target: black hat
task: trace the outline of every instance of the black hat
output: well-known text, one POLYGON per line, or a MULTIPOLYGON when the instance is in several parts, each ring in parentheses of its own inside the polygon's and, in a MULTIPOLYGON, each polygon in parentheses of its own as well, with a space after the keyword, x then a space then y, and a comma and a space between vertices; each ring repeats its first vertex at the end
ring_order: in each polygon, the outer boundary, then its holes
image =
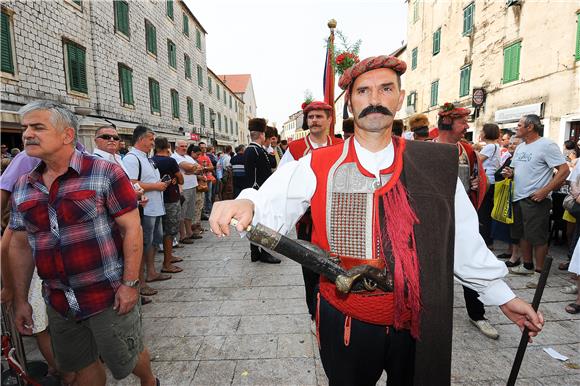
POLYGON ((248 124, 248 128, 251 133, 251 131, 260 132, 265 132, 267 124, 266 120, 262 118, 253 118, 249 120, 248 124))

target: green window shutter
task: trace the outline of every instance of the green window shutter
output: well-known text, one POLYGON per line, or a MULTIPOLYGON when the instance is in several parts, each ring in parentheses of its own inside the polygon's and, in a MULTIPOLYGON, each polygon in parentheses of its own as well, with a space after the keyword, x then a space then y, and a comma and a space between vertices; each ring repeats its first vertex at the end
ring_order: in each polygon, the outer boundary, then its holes
POLYGON ((230 117, 230 128, 232 135, 234 132, 234 130, 233 121, 230 117))
POLYGON ((192 75, 191 70, 191 61, 190 57, 186 54, 184 54, 184 60, 185 74, 185 78, 187 79, 191 79, 192 75))
POLYGON ((213 90, 212 92, 212 78, 209 76, 208 75, 207 82, 208 86, 208 90, 209 94, 212 94, 213 90))
POLYGON ((471 66, 467 66, 463 68, 462 67, 460 74, 460 87, 459 96, 462 97, 470 94, 470 80, 471 66))
POLYGON ((463 9, 463 35, 467 35, 471 33, 473 28, 474 12, 475 5, 473 2, 463 9))
POLYGON ((1 71, 4 72, 9 73, 14 75, 14 61, 12 49, 12 34, 10 22, 10 16, 6 13, 2 12, 1 15, 1 71))
POLYGON ((146 20, 145 24, 146 30, 146 43, 147 51, 155 55, 156 57, 157 53, 156 34, 156 29, 154 25, 150 22, 146 20))
POLYGON ((186 14, 184 12, 183 17, 183 33, 187 36, 189 36, 189 20, 186 14))
POLYGON ((121 99, 121 104, 125 106, 133 106, 134 104, 133 94, 132 79, 132 70, 124 65, 119 65, 119 74, 121 93, 120 91, 121 99))
POLYGON ((129 27, 129 6, 127 2, 122 0, 114 0, 115 20, 115 27, 116 31, 120 32, 127 36, 131 35, 130 34, 129 27))
POLYGON ((416 69, 417 65, 418 48, 417 47, 412 50, 411 70, 412 68, 412 70, 416 69))
POLYGON ((155 80, 153 78, 149 78, 149 89, 150 105, 151 113, 160 113, 160 96, 159 83, 155 80))
POLYGON ((196 47, 201 50, 201 33, 199 29, 196 29, 196 47))
POLYGON ((80 6, 82 6, 82 0, 73 0, 73 2, 80 6))
POLYGON ((220 100, 220 88, 219 84, 216 84, 216 94, 217 100, 220 100))
POLYGON ((203 103, 199 103, 200 114, 200 118, 201 126, 204 127, 205 127, 206 122, 205 121, 205 107, 203 103))
POLYGON ((199 87, 203 87, 203 70, 201 66, 199 65, 197 65, 197 78, 199 87))
POLYGON ((224 105, 228 106, 227 105, 226 92, 225 88, 224 87, 223 92, 223 99, 224 105))
POLYGON ((224 123, 225 131, 227 134, 228 130, 228 121, 227 117, 224 116, 224 123))
POLYGON ((578 13, 577 16, 577 29, 576 42, 576 46, 575 57, 576 61, 580 61, 580 13, 578 13))
POLYGON ((171 91, 172 111, 172 117, 175 118, 179 119, 180 114, 179 101, 179 95, 177 91, 172 89, 171 91))
POLYGON ((413 4, 413 23, 417 22, 419 18, 419 9, 418 11, 419 0, 415 0, 413 4))
POLYGON ((233 108, 232 103, 233 105, 233 100, 231 94, 229 97, 229 108, 231 109, 233 108))
POLYGON ((503 83, 505 84, 519 79, 519 70, 520 58, 521 42, 517 42, 505 48, 504 49, 504 60, 503 83))
POLYGON ((433 35, 433 55, 435 55, 439 53, 440 51, 440 46, 441 32, 441 28, 438 28, 433 35))
POLYGON ((87 85, 86 62, 86 53, 84 48, 72 43, 65 43, 67 54, 67 63, 69 79, 69 88, 71 90, 83 93, 87 93, 88 89, 87 85))
POLYGON ((438 81, 434 81, 436 82, 432 82, 431 87, 431 91, 430 104, 431 108, 432 106, 436 106, 438 103, 438 81))
MULTIPOLYGON (((214 110, 210 108, 209 110, 210 122, 210 128, 215 128, 215 121, 214 123, 215 118, 213 119, 211 118, 213 114, 214 118, 215 117, 214 110)), ((205 120, 205 115, 204 118, 205 120)))
POLYGON ((169 66, 170 66, 175 69, 176 69, 176 47, 174 43, 170 40, 169 39, 167 44, 168 50, 168 60, 169 66))
POLYGON ((173 4, 173 0, 167 0, 166 5, 166 14, 169 18, 173 20, 174 19, 173 4))
POLYGON ((222 114, 218 113, 218 129, 221 130, 222 128, 221 119, 221 115, 222 114))
POLYGON ((194 123, 193 110, 193 104, 192 99, 188 97, 187 100, 187 107, 188 123, 192 124, 194 123))

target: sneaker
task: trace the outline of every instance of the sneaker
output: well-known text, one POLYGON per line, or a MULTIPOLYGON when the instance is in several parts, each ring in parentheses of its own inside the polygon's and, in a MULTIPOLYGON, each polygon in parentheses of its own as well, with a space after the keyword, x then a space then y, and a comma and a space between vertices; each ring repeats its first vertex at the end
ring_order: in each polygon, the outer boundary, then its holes
POLYGON ((316 322, 315 320, 311 320, 310 327, 311 333, 316 336, 317 334, 317 327, 316 322))
POLYGON ((475 321, 470 319, 471 323, 476 327, 480 330, 479 331, 487 337, 493 339, 497 339, 499 338, 499 334, 497 330, 490 324, 488 320, 481 320, 475 321))
POLYGON ((529 269, 525 268, 523 264, 509 269, 510 273, 518 275, 532 275, 536 272, 535 271, 534 269, 529 269))
POLYGON ((533 289, 537 288, 537 287, 539 280, 540 274, 536 272, 535 272, 531 280, 526 283, 526 288, 533 289))

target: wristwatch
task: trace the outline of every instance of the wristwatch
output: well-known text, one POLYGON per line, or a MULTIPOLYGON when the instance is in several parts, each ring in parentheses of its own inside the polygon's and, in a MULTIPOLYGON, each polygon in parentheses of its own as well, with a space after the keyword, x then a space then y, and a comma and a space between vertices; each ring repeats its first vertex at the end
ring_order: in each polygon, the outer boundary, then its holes
POLYGON ((137 280, 122 280, 122 284, 131 288, 138 288, 140 283, 139 279, 135 279, 137 280))

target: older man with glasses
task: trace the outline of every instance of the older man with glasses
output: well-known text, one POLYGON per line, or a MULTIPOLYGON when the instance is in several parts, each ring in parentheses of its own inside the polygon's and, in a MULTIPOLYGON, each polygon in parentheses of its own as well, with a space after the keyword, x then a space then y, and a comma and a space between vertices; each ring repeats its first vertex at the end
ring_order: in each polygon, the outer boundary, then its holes
POLYGON ((96 148, 92 155, 102 158, 119 166, 128 174, 127 170, 122 161, 121 157, 117 152, 119 148, 120 138, 116 129, 112 126, 100 126, 95 133, 95 142, 96 148))

